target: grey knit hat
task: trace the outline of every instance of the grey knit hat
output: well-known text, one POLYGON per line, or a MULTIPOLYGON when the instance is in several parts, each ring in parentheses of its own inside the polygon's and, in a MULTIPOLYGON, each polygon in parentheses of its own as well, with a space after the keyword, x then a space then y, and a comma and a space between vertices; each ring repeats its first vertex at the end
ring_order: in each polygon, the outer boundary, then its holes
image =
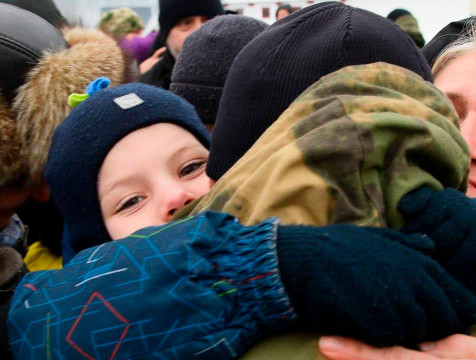
POLYGON ((267 28, 267 24, 263 22, 249 17, 237 15, 226 15, 217 17, 209 21, 187 38, 173 71, 170 90, 190 102, 195 108, 201 120, 207 124, 214 124, 222 91, 227 75, 236 56, 249 42, 267 28))

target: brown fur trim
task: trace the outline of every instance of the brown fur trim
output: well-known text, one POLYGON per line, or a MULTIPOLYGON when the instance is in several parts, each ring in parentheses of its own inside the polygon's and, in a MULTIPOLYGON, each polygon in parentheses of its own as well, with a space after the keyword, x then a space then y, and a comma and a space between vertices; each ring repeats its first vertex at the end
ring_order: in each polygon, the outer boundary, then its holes
MULTIPOLYGON (((25 173, 27 168, 26 163, 25 150, 16 130, 14 114, 9 109, 6 101, 0 94, 0 186, 12 185, 12 183, 23 177, 20 175, 25 173)), ((14 185, 22 185, 17 183, 14 185)))
MULTIPOLYGON (((9 284, 23 268, 23 263, 22 256, 14 249, 9 246, 0 246, 0 286, 4 286, 9 284)), ((7 290, 6 288, 1 290, 7 290)))
POLYGON ((28 75, 26 83, 20 87, 12 109, 18 113, 17 120, 17 128, 22 140, 27 147, 29 170, 29 181, 34 184, 41 181, 53 133, 55 129, 67 116, 71 111, 67 103, 68 96, 72 93, 84 93, 87 86, 90 82, 101 76, 108 77, 111 81, 111 86, 116 86, 124 82, 125 61, 120 48, 114 40, 100 31, 77 28, 65 30, 64 36, 70 47, 59 52, 53 53, 45 53, 39 63, 28 75))

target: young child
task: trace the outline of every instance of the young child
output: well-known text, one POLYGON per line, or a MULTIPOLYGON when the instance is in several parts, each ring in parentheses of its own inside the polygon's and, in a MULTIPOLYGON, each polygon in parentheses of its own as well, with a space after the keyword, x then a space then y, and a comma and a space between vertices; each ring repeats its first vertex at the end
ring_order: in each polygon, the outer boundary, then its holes
POLYGON ((94 245, 99 245, 76 255, 63 270, 28 274, 16 292, 9 318, 11 348, 17 358, 46 358, 54 354, 67 358, 84 357, 89 358, 120 357, 188 359, 192 358, 221 359, 236 358, 262 337, 294 327, 296 314, 304 326, 314 331, 352 336, 377 345, 412 344, 462 331, 473 323, 475 299, 466 289, 457 283, 435 262, 420 252, 413 238, 388 229, 374 229, 345 225, 334 225, 329 227, 283 226, 274 218, 253 226, 244 227, 227 214, 209 212, 161 227, 142 228, 167 223, 175 212, 209 190, 209 180, 204 173, 209 143, 207 131, 190 105, 172 93, 142 84, 131 84, 109 89, 107 79, 99 79, 88 87, 88 95, 72 97, 70 102, 77 107, 55 132, 46 171, 46 176, 59 209, 64 217, 73 253, 94 245), (126 239, 118 240, 136 231, 126 239))

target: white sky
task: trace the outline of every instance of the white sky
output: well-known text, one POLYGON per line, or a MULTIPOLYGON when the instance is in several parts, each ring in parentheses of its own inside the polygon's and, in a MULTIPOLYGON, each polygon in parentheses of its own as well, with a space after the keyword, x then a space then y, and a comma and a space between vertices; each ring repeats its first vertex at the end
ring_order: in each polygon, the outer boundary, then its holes
MULTIPOLYGON (((352 6, 360 7, 386 17, 388 13, 396 8, 408 9, 418 20, 420 28, 426 41, 429 41, 439 30, 452 21, 463 19, 471 15, 471 3, 475 9, 476 0, 347 0, 346 3, 352 6)), ((140 7, 149 7, 151 10, 151 20, 146 29, 150 30, 157 25, 157 18, 158 14, 157 9, 158 0, 54 0, 59 8, 68 19, 76 22, 81 18, 83 25, 91 27, 96 26, 100 18, 101 8, 121 6, 140 7)), ((277 1, 263 0, 222 0, 223 3, 254 3, 256 8, 261 3, 267 3, 276 6, 277 1)), ((281 2, 286 2, 293 3, 293 0, 281 0, 281 2)))
POLYGON ((418 21, 420 29, 426 41, 431 40, 436 33, 452 21, 460 20, 465 18, 471 16, 471 1, 469 0, 376 0, 347 0, 346 3, 352 6, 359 7, 369 10, 386 17, 391 11, 397 8, 405 9, 411 12, 418 21))

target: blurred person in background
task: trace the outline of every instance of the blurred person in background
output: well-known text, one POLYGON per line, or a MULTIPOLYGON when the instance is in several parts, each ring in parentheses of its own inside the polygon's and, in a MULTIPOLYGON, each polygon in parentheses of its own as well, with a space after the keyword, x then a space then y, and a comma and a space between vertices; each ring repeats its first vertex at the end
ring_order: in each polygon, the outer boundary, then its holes
POLYGON ((186 39, 181 53, 173 70, 170 90, 190 102, 195 108, 201 120, 211 133, 215 122, 224 84, 232 63, 240 51, 254 38, 269 26, 265 23, 254 18, 238 15, 224 15, 212 19, 192 34, 186 39))
POLYGON ((173 67, 182 49, 183 44, 186 38, 209 20, 219 15, 223 15, 224 11, 220 0, 159 0, 159 21, 160 31, 154 43, 149 52, 152 56, 140 65, 140 71, 142 75, 138 81, 157 86, 165 89, 169 89, 173 67))
POLYGON ((471 154, 471 163, 469 181, 467 193, 469 197, 476 198, 476 86, 476 70, 475 66, 476 62, 476 18, 471 18, 452 23, 439 32, 423 51, 432 67, 436 86, 445 93, 452 102, 459 116, 461 133, 469 146, 471 154))
POLYGON ((425 41, 418 26, 418 22, 414 16, 408 11, 403 9, 396 9, 388 14, 387 18, 393 21, 404 31, 410 36, 418 47, 421 48, 425 45, 425 41))
POLYGON ((133 10, 129 8, 117 8, 104 13, 99 24, 98 28, 119 41, 121 47, 129 53, 135 59, 140 63, 141 63, 148 58, 148 52, 158 34, 155 30, 143 38, 142 33, 144 27, 143 22, 139 15, 133 10))
POLYGON ((289 15, 293 12, 291 5, 287 4, 283 4, 279 6, 276 12, 276 20, 279 20, 289 15))

